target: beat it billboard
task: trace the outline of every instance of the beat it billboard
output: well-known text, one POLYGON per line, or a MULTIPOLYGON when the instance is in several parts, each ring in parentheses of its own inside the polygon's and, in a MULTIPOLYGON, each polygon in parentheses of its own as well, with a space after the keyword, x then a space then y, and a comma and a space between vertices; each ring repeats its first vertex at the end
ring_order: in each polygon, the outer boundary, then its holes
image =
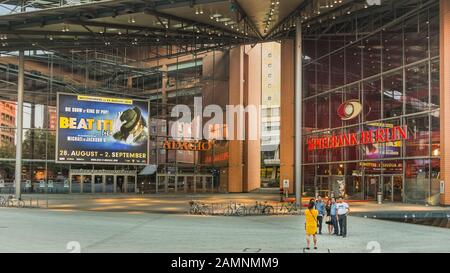
POLYGON ((56 161, 60 163, 123 164, 146 165, 149 161, 148 154, 149 136, 148 132, 149 108, 149 101, 120 98, 114 98, 58 93, 58 124, 56 150, 56 161))

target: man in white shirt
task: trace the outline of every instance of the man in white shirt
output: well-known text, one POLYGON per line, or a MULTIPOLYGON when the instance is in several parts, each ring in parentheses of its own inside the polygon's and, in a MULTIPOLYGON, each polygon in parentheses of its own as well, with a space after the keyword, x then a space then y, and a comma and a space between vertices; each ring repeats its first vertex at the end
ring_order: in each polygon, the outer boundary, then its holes
POLYGON ((344 238, 345 238, 347 234, 347 216, 350 211, 349 206, 346 202, 344 202, 342 197, 339 197, 338 202, 336 205, 337 217, 339 225, 339 228, 340 234, 338 234, 344 238))

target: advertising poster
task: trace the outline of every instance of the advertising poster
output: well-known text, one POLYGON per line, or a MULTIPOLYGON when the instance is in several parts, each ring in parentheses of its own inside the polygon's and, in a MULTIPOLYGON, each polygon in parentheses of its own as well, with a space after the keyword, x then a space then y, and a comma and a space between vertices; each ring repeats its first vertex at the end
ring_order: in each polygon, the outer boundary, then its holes
MULTIPOLYGON (((369 145, 365 145, 364 148, 365 158, 369 159, 388 158, 393 158, 401 156, 402 140, 389 142, 381 143, 374 143, 369 145)), ((375 131, 378 129, 391 128, 395 126, 393 124, 385 123, 371 123, 367 125, 367 130, 371 130, 375 131)))
POLYGON ((56 151, 56 158, 58 163, 81 163, 104 164, 128 164, 143 165, 148 164, 148 149, 149 139, 148 135, 149 105, 148 101, 120 98, 114 98, 58 93, 58 119, 56 151))

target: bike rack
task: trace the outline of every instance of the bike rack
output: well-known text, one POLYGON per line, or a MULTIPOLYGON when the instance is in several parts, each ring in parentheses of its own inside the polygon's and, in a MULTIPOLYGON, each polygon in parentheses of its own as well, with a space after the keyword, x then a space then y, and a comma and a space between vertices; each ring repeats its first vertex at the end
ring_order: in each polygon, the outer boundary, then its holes
POLYGON ((44 206, 40 206, 44 203, 38 198, 31 198, 27 199, 23 198, 19 200, 23 202, 23 206, 19 206, 18 201, 17 199, 8 197, 9 196, 1 196, 0 199, 1 197, 0 207, 13 208, 48 208, 48 198, 47 198, 44 206), (8 203, 12 201, 14 205, 10 206, 8 203))
POLYGON ((192 201, 189 203, 193 202, 188 211, 189 214, 203 215, 222 216, 263 216, 286 215, 301 215, 301 208, 294 204, 288 203, 282 203, 270 201, 260 201, 252 203, 240 203, 236 202, 222 203, 207 203, 199 201, 192 201), (191 208, 192 210, 194 204, 196 205, 197 213, 191 213, 191 208), (263 213, 268 207, 272 208, 270 213, 263 213))

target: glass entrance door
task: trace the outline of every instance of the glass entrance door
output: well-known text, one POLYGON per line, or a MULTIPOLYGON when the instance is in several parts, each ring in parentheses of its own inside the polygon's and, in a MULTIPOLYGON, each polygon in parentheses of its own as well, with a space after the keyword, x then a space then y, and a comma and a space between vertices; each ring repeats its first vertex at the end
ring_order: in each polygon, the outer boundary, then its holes
POLYGON ((393 176, 393 202, 403 202, 403 177, 401 176, 393 176))
POLYGON ((403 181, 402 176, 398 175, 390 175, 386 176, 383 176, 383 199, 384 201, 395 202, 402 202, 403 200, 403 181))
POLYGON ((316 197, 319 195, 323 197, 326 196, 330 196, 330 177, 328 176, 317 176, 316 178, 315 193, 316 197))
POLYGON ((127 181, 126 192, 129 193, 135 193, 136 191, 136 177, 134 176, 129 176, 127 177, 127 181))
POLYGON ((106 175, 105 178, 106 178, 105 181, 105 193, 113 193, 114 191, 114 176, 110 175, 106 175))
POLYGON ((104 191, 103 176, 101 175, 95 175, 94 184, 94 192, 97 193, 103 193, 104 191))
POLYGON ((92 176, 90 175, 84 175, 83 178, 83 183, 82 185, 83 193, 92 193, 92 176))
POLYGON ((124 176, 116 176, 116 193, 122 193, 124 192, 125 180, 124 176))
POLYGON ((368 200, 376 200, 377 196, 377 192, 379 191, 380 187, 380 183, 381 181, 380 176, 365 176, 365 199, 368 200))
POLYGON ((393 202, 393 176, 383 176, 383 200, 386 201, 393 202))
POLYGON ((71 183, 70 192, 73 193, 80 193, 81 191, 81 182, 82 184, 81 178, 82 180, 81 175, 71 175, 71 183))

